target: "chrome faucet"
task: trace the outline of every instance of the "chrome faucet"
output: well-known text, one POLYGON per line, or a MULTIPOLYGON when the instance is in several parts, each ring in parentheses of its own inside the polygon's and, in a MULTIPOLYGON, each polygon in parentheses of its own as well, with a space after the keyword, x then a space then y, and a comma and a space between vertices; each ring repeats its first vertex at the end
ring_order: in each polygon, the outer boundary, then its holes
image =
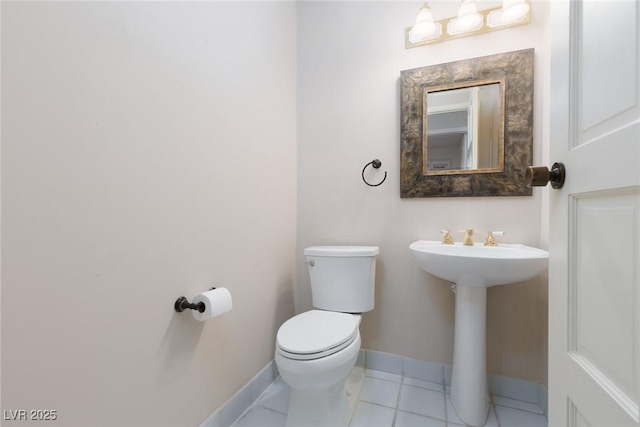
POLYGON ((470 228, 464 232, 463 241, 463 245, 472 246, 474 245, 474 229, 470 228))

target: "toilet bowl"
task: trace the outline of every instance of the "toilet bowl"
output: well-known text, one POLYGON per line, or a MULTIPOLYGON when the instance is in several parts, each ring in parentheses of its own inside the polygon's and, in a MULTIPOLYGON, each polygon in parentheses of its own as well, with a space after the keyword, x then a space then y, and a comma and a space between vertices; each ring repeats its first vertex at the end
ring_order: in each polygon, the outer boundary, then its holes
POLYGON ((361 318, 359 314, 373 309, 374 299, 375 257, 378 253, 378 247, 350 246, 308 247, 305 251, 310 273, 313 305, 315 309, 299 314, 288 320, 279 328, 276 340, 275 362, 282 379, 291 389, 286 427, 346 427, 354 407, 354 390, 347 390, 347 379, 356 384, 354 370, 361 344, 359 328, 361 318))
POLYGON ((287 426, 327 426, 334 427, 348 424, 349 415, 345 383, 355 365, 359 353, 361 342, 359 330, 360 316, 350 314, 318 310, 311 310, 298 315, 284 323, 278 332, 275 360, 282 378, 291 388, 291 394, 287 422, 287 426))

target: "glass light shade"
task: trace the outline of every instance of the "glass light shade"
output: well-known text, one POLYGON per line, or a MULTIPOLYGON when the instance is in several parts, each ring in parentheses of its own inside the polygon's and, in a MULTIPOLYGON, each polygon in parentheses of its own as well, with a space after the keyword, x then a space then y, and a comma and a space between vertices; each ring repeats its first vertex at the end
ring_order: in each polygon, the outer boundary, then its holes
POLYGON ((458 17, 452 25, 454 33, 462 33, 479 29, 482 25, 482 16, 478 12, 478 7, 473 0, 463 0, 458 11, 458 17))
POLYGON ((473 0, 464 0, 460 6, 458 14, 457 24, 458 30, 464 31, 474 29, 481 26, 483 18, 478 12, 477 6, 473 0))
POLYGON ((513 23, 517 22, 523 19, 529 11, 530 7, 528 3, 524 0, 504 0, 503 5, 502 12, 500 16, 500 22, 504 24, 513 23))
POLYGON ((429 7, 425 4, 418 13, 415 24, 409 33, 409 41, 412 43, 417 43, 436 38, 441 35, 441 25, 434 22, 432 13, 429 7))
POLYGON ((456 35, 479 30, 483 24, 483 16, 478 12, 477 7, 473 0, 463 0, 463 1, 459 8, 458 17, 450 20, 447 25, 447 30, 450 35, 456 35))
POLYGON ((474 2, 473 0, 463 0, 459 8, 458 13, 458 18, 462 18, 465 15, 472 14, 476 14, 478 13, 477 6, 474 2))
POLYGON ((418 43, 427 40, 434 37, 436 26, 432 22, 430 26, 429 23, 421 23, 414 26, 409 33, 409 39, 411 43, 418 43))
POLYGON ((434 23, 433 15, 431 10, 429 6, 425 3, 422 8, 419 11, 416 18, 416 25, 423 22, 427 22, 434 23))

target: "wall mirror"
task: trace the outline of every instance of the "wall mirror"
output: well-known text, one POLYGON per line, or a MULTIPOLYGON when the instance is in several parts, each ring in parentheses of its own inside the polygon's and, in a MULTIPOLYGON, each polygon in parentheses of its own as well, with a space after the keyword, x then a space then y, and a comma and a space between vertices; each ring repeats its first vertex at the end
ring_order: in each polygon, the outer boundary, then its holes
POLYGON ((510 196, 531 196, 533 191, 525 185, 525 169, 531 164, 533 135, 533 49, 519 51, 401 71, 401 197, 510 196))

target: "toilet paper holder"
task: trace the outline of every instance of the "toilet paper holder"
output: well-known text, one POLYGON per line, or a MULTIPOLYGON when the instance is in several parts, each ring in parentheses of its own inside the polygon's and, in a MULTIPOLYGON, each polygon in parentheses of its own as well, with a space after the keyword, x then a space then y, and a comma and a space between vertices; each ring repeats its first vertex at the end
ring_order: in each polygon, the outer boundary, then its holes
MULTIPOLYGON (((174 303, 174 308, 176 312, 182 312, 187 309, 196 310, 203 314, 206 308, 204 303, 200 302, 196 304, 189 302, 187 298, 181 295, 174 303)), ((208 290, 214 290, 215 288, 214 286, 208 290)))

